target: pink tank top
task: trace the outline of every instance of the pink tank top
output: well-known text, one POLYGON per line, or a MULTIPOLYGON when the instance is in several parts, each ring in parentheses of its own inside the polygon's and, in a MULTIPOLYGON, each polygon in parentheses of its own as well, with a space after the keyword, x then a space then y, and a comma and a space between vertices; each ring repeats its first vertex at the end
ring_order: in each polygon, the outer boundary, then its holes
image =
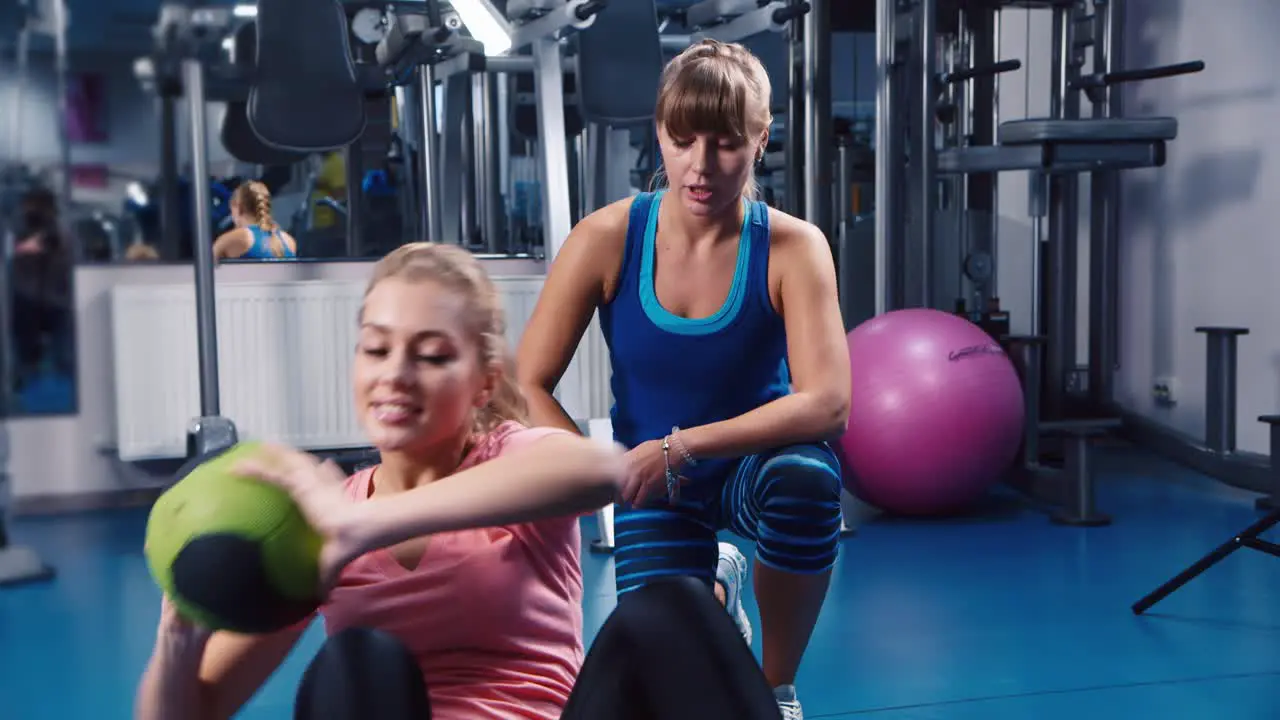
MULTIPOLYGON (((558 720, 583 662, 583 581, 580 564, 581 533, 575 516, 515 525, 432 535, 418 568, 407 571, 385 548, 362 556, 348 566, 321 613, 330 635, 349 627, 377 628, 395 635, 419 658, 436 720, 558 720)), ((525 427, 508 422, 486 437, 464 461, 462 469, 518 449, 561 430, 525 427)), ((347 483, 355 501, 367 499, 378 470, 375 466, 351 476, 347 483)))

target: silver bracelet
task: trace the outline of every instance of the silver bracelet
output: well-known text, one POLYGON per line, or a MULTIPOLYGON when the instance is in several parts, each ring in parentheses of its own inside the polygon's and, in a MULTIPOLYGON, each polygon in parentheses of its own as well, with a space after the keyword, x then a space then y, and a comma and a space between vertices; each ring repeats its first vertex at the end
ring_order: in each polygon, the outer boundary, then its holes
POLYGON ((669 437, 673 440, 677 450, 686 464, 692 467, 696 466, 697 462, 692 456, 685 445, 679 438, 678 433, 681 429, 677 426, 673 426, 669 437))
POLYGON ((667 498, 669 503, 674 503, 677 497, 678 491, 678 477, 672 469, 670 459, 670 444, 671 436, 669 435, 663 438, 662 445, 662 449, 664 457, 667 498))

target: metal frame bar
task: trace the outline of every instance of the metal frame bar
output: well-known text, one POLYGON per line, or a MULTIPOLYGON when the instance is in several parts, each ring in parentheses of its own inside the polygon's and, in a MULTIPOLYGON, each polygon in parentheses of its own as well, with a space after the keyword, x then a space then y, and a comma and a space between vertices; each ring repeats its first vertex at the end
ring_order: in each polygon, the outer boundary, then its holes
MULTIPOLYGON (((1068 384, 1076 364, 1078 239, 1079 177, 1074 174, 1057 174, 1049 176, 1048 239, 1042 273, 1044 279, 1043 326, 1047 340, 1044 357, 1044 420, 1059 420, 1066 414, 1068 402, 1068 384)), ((1073 46, 1075 7, 1053 8, 1053 51, 1051 116, 1056 119, 1076 119, 1080 113, 1080 95, 1072 88, 1074 51, 1073 46)))
POLYGON ((727 18, 748 14, 757 7, 756 0, 702 0, 685 8, 685 15, 686 23, 691 27, 703 27, 724 21, 727 18))
MULTIPOLYGON (((52 0, 47 4, 51 11, 51 18, 55 51, 55 75, 58 95, 57 102, 59 150, 59 156, 62 167, 59 189, 59 202, 64 214, 70 210, 72 199, 71 167, 72 163, 71 144, 67 134, 68 120, 70 116, 68 84, 68 51, 66 34, 69 19, 65 0, 52 0)), ((79 259, 81 250, 78 244, 73 244, 72 251, 73 257, 79 259)))
POLYGON ((897 56, 899 19, 896 0, 876 0, 877 74, 875 173, 875 255, 876 297, 875 310, 877 315, 901 307, 902 281, 899 264, 901 242, 903 237, 902 198, 900 194, 901 123, 898 107, 901 66, 897 56))
POLYGON ((595 13, 582 20, 577 15, 579 8, 586 4, 587 0, 568 0, 564 4, 533 20, 513 28, 510 34, 513 50, 526 46, 534 47, 536 56, 536 45, 550 38, 555 38, 563 31, 569 28, 584 29, 594 22, 595 13))
POLYGON ((429 65, 421 65, 417 73, 417 91, 422 134, 418 157, 421 192, 419 207, 419 227, 423 239, 440 242, 443 235, 443 217, 441 205, 441 192, 438 162, 440 142, 436 120, 435 83, 433 67, 429 65))
MULTIPOLYGON (((1095 407, 1106 407, 1113 399, 1118 340, 1115 328, 1118 323, 1119 250, 1117 218, 1119 177, 1115 171, 1093 172, 1090 179, 1090 198, 1089 357, 1089 402, 1095 407)), ((1120 68, 1113 56, 1119 44, 1115 31, 1120 12, 1116 5, 1119 0, 1112 0, 1102 5, 1094 4, 1093 41, 1093 75, 1106 74, 1120 68)), ((1098 90, 1104 101, 1094 103, 1092 117, 1097 118, 1118 117, 1113 104, 1120 94, 1107 87, 1098 90)))
POLYGON ((185 59, 182 63, 184 87, 188 103, 195 232, 194 256, 201 416, 206 417, 220 416, 220 395, 217 342, 216 307, 208 152, 208 137, 203 66, 199 59, 185 59))
POLYGON ((468 246, 474 227, 474 165, 472 155, 473 148, 472 77, 468 75, 452 75, 441 82, 443 102, 440 133, 442 152, 439 158, 441 180, 448 178, 449 182, 442 184, 439 189, 442 207, 451 209, 441 220, 443 234, 437 241, 468 246))
POLYGON ((496 132, 495 111, 497 103, 496 85, 501 79, 489 73, 474 73, 471 78, 473 163, 476 207, 476 221, 485 252, 499 252, 499 237, 503 228, 501 198, 499 144, 509 140, 508 136, 501 136, 496 132))
POLYGON ((804 189, 804 216, 834 242, 836 230, 833 224, 831 189, 833 185, 833 171, 834 167, 831 107, 831 40, 830 5, 828 0, 810 0, 811 10, 802 19, 802 43, 804 83, 802 87, 804 116, 803 146, 804 150, 803 166, 806 178, 804 189))
POLYGON ((804 94, 805 87, 803 45, 803 26, 806 20, 801 18, 799 22, 791 24, 788 33, 787 71, 788 79, 787 111, 785 125, 786 136, 783 150, 784 156, 783 170, 785 199, 784 206, 788 213, 798 216, 804 213, 804 196, 806 181, 803 164, 805 125, 803 119, 805 115, 804 94))
MULTIPOLYGON (((713 39, 725 42, 737 42, 767 32, 780 32, 785 29, 785 25, 774 22, 774 13, 787 8, 788 3, 781 0, 775 0, 764 6, 756 7, 754 0, 749 0, 747 4, 754 8, 749 11, 720 24, 712 25, 691 34, 691 41, 696 42, 705 39, 713 39)), ((817 12, 819 4, 826 4, 826 0, 810 0, 811 9, 807 16, 812 16, 817 12)), ((823 41, 829 45, 830 39, 824 37, 823 41)), ((689 25, 697 27, 691 20, 689 25)), ((829 20, 826 24, 829 29, 829 20)))
POLYGON ((541 161, 544 198, 543 213, 546 253, 549 260, 553 260, 571 230, 572 207, 569 190, 568 147, 565 131, 563 71, 560 43, 555 39, 541 38, 532 43, 539 138, 538 145, 541 161))
MULTIPOLYGON (((1017 145, 976 146, 946 150, 939 153, 939 174, 971 174, 1026 170, 1049 175, 1072 174, 1094 171, 1101 163, 1112 169, 1126 169, 1159 167, 1165 159, 1164 141, 1136 141, 1129 143, 1073 143, 1055 144, 1050 148, 1041 144, 1017 145), (1051 153, 1050 164, 1046 165, 1046 153, 1051 153)), ((1033 187, 1044 178, 1032 178, 1033 187)), ((1039 206, 1039 198, 1032 197, 1032 204, 1039 206)), ((1037 207, 1032 210, 1038 212, 1041 208, 1037 207)))
POLYGON ((916 5, 917 21, 917 42, 921 75, 914 79, 918 83, 915 107, 917 115, 913 136, 912 156, 915 169, 912 222, 913 236, 909 241, 916 246, 918 255, 914 260, 918 263, 919 283, 913 305, 925 308, 934 308, 934 247, 936 231, 935 219, 938 208, 937 155, 935 148, 936 101, 938 58, 936 41, 938 5, 937 0, 918 0, 916 5))

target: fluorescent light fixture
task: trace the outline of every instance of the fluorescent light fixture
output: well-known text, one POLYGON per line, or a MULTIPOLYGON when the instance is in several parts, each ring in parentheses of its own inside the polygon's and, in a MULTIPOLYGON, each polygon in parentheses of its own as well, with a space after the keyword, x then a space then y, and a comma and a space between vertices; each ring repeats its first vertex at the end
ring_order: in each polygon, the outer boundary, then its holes
POLYGON ((256 4, 239 4, 234 6, 233 11, 234 16, 240 18, 256 18, 258 11, 256 4))
POLYGON ((506 20, 488 0, 452 0, 451 5, 471 35, 484 46, 485 54, 489 56, 501 55, 511 49, 512 43, 510 29, 506 20))

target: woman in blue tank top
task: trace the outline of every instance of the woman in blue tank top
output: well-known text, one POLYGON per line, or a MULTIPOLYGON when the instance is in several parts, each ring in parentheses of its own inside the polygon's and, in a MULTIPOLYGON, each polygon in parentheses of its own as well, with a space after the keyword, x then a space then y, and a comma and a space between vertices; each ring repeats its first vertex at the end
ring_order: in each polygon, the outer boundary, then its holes
POLYGON ((818 228, 757 201, 753 165, 762 159, 771 121, 769 80, 759 60, 740 45, 704 40, 681 53, 664 71, 655 113, 668 189, 613 203, 584 219, 569 236, 552 266, 520 347, 517 371, 538 424, 575 428, 551 394, 596 310, 611 354, 614 438, 628 448, 629 480, 616 515, 616 583, 621 595, 660 577, 699 576, 713 587, 750 642, 751 629, 741 605, 740 588, 748 571, 746 560, 732 545, 717 542, 716 532, 725 528, 755 544, 755 589, 762 618, 762 664, 785 720, 803 718, 793 681, 824 600, 841 528, 839 464, 829 444, 846 426, 850 397, 850 367, 830 245, 818 228))
POLYGON ((235 228, 223 234, 215 241, 213 252, 215 262, 227 259, 247 259, 272 260, 296 258, 296 242, 292 236, 282 230, 272 217, 270 191, 263 183, 250 180, 239 185, 233 193, 230 202, 230 209, 235 228))

